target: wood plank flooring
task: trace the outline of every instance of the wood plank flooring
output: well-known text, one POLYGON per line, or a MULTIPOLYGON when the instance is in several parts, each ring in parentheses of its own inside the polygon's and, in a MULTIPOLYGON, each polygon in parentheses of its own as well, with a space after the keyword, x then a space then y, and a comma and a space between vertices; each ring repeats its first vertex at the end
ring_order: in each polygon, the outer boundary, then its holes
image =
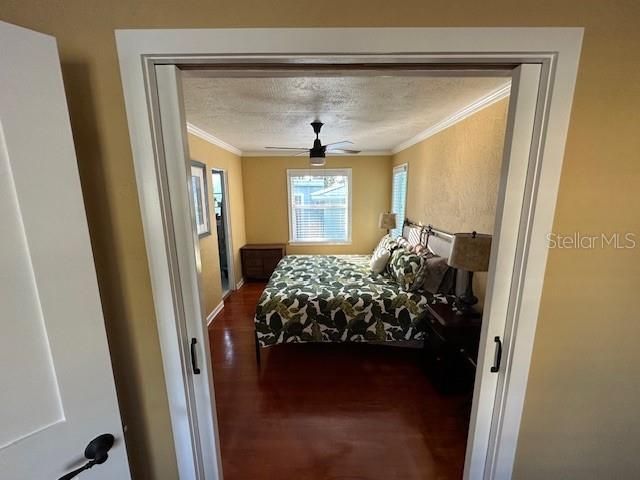
POLYGON ((468 421, 467 398, 439 395, 419 367, 419 351, 387 346, 323 344, 280 345, 261 350, 262 362, 260 369, 255 362, 253 314, 264 284, 249 283, 225 299, 225 306, 209 329, 224 475, 225 480, 299 479, 304 480, 377 480, 458 479, 462 476, 468 421))

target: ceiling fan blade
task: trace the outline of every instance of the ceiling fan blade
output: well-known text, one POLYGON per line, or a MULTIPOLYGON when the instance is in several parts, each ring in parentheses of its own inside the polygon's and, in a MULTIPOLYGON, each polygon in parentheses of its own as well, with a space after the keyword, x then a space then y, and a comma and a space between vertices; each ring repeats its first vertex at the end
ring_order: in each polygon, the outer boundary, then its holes
POLYGON ((327 153, 332 153, 330 154, 336 153, 358 154, 362 152, 360 150, 344 149, 338 148, 336 149, 332 149, 327 151, 327 153))
POLYGON ((300 152, 294 155, 295 156, 309 155, 308 154, 308 152, 307 151, 304 151, 300 152))
POLYGON ((343 141, 335 142, 324 145, 325 148, 330 149, 336 148, 340 148, 340 146, 345 145, 343 146, 351 145, 354 143, 353 142, 346 140, 343 141))
POLYGON ((306 151, 310 150, 308 148, 298 147, 280 147, 270 146, 266 146, 265 149, 284 150, 291 150, 306 151))

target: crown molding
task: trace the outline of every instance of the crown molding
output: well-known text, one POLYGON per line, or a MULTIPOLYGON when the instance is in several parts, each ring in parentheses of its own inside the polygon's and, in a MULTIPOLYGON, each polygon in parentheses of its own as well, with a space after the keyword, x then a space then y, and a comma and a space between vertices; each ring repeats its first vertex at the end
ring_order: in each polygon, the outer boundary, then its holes
POLYGON ((243 152, 239 149, 223 141, 207 132, 192 124, 187 121, 187 131, 192 134, 227 151, 239 156, 243 156, 243 152))
MULTIPOLYGON (((510 81, 502 87, 475 101, 443 120, 430 127, 411 138, 399 144, 389 151, 363 151, 358 154, 330 154, 330 156, 387 156, 394 155, 442 131, 499 101, 509 96, 511 87, 510 81)), ((242 157, 291 157, 298 155, 295 153, 291 153, 272 151, 248 151, 244 152, 237 148, 223 141, 211 134, 190 123, 186 123, 188 132, 223 149, 242 157)))
MULTIPOLYGON (((276 151, 269 150, 265 151, 250 151, 242 152, 242 157, 292 157, 299 156, 295 153, 288 153, 285 151, 276 151)), ((326 157, 354 156, 389 156, 393 155, 392 151, 377 151, 362 151, 358 154, 340 153, 328 153, 326 157)), ((302 155, 298 155, 302 158, 308 158, 302 155)))
POLYGON ((483 109, 509 96, 511 88, 510 82, 502 87, 477 100, 445 119, 432 126, 413 137, 399 144, 392 149, 392 154, 396 154, 442 131, 463 120, 483 109))

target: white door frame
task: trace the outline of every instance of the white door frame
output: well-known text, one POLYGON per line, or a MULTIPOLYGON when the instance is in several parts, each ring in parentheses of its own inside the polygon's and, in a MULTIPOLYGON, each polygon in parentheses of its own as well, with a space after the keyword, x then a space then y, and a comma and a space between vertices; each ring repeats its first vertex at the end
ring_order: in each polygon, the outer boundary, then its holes
MULTIPOLYGON (((167 367, 171 361, 188 362, 188 358, 171 356, 181 339, 175 338, 176 323, 185 312, 175 301, 176 284, 172 250, 176 247, 165 214, 168 197, 162 181, 165 170, 162 139, 157 136, 157 98, 155 66, 165 64, 183 65, 187 64, 240 65, 244 64, 393 63, 500 65, 518 66, 513 83, 517 100, 510 106, 509 127, 513 136, 505 154, 518 159, 518 168, 503 167, 502 199, 514 198, 518 204, 505 203, 507 214, 499 207, 493 248, 501 244, 498 256, 510 249, 512 266, 506 284, 497 273, 506 266, 493 255, 488 292, 494 295, 489 313, 485 312, 476 380, 478 386, 475 391, 464 478, 509 478, 513 466, 547 258, 546 235, 552 227, 583 32, 582 28, 338 28, 334 29, 205 29, 117 30, 116 38, 159 332, 169 398, 183 395, 185 378, 179 375, 184 369, 167 367), (486 342, 495 334, 504 335, 503 367, 497 376, 489 372, 494 353, 493 342, 486 342), (524 110, 532 114, 529 137, 515 134, 526 116, 524 110), (481 394, 482 384, 499 382, 496 395, 481 394), (537 94, 524 91, 534 80, 538 83, 537 94), (502 236, 508 232, 505 226, 512 228, 504 243, 502 236)), ((175 440, 189 438, 192 432, 175 431, 189 425, 179 421, 180 412, 170 406, 175 440)), ((181 478, 190 478, 188 472, 181 472, 181 478)))
MULTIPOLYGON (((214 172, 221 172, 223 180, 222 186, 223 188, 223 196, 224 202, 223 206, 224 214, 224 228, 226 237, 225 246, 225 256, 227 257, 228 275, 229 288, 227 292, 223 292, 223 298, 236 289, 234 261, 232 240, 231 219, 231 211, 229 192, 229 178, 228 169, 216 167, 211 167, 209 172, 210 176, 214 172)), ((212 183, 212 192, 213 190, 213 181, 212 183)))

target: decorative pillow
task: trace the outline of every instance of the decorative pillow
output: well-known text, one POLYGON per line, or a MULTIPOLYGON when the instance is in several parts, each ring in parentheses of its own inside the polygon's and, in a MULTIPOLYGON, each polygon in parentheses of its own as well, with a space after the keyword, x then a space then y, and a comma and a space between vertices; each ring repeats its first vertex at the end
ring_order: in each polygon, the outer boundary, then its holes
POLYGON ((413 252, 414 248, 414 247, 406 238, 402 237, 399 237, 395 239, 397 247, 402 248, 410 252, 413 252))
POLYGON ((428 255, 432 253, 428 247, 424 245, 420 244, 414 246, 412 250, 414 253, 422 255, 428 255))
POLYGON ((433 254, 430 252, 425 255, 425 264, 424 279, 422 289, 433 294, 440 293, 439 291, 446 274, 450 267, 447 263, 447 259, 433 254))
POLYGON ((398 248, 392 253, 389 265, 389 272, 392 279, 405 291, 414 291, 419 289, 423 286, 426 261, 426 256, 416 254, 405 249, 398 248))
POLYGON ((373 256, 379 255, 382 251, 386 250, 390 252, 396 248, 396 239, 391 236, 391 234, 386 234, 388 235, 383 236, 376 248, 374 249, 373 256))
POLYGON ((375 251, 371 258, 370 265, 372 272, 380 274, 384 271, 391 256, 391 252, 384 248, 382 248, 375 251))
POLYGON ((438 288, 438 294, 449 295, 455 295, 456 275, 457 270, 453 267, 449 267, 446 272, 442 281, 438 288))

